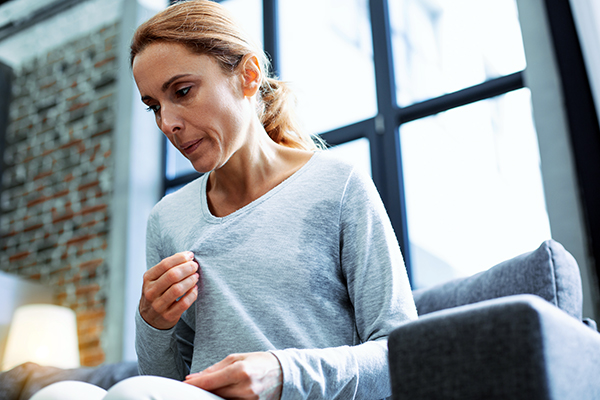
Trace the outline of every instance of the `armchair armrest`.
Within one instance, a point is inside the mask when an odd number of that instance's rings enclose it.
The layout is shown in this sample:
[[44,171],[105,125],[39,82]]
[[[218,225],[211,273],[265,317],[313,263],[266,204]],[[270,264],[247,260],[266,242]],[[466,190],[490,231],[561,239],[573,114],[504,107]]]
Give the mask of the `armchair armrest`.
[[517,295],[439,311],[423,316],[418,320],[399,327],[389,337],[389,360],[393,399],[591,399],[600,398],[600,335],[576,319],[538,297],[531,295]]

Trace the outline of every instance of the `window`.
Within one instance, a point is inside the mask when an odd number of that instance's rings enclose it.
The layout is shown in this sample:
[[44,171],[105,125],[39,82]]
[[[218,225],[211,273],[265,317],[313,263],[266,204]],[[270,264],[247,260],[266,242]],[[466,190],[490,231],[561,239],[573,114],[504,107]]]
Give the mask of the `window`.
[[[223,4],[248,21],[263,21],[263,30],[256,26],[245,28],[261,35],[266,51],[273,60],[276,73],[295,87],[300,115],[308,132],[321,135],[341,157],[352,160],[366,173],[371,174],[383,200],[399,240],[414,287],[425,287],[453,277],[469,275],[535,247],[551,235],[544,202],[535,129],[532,119],[529,91],[524,87],[522,75],[525,61],[515,0],[484,1],[476,0],[308,0],[301,2],[293,0],[224,0]],[[168,153],[165,187],[176,187],[198,176]]]
[[291,83],[298,98],[298,112],[306,130],[313,134],[322,133],[366,119],[374,117],[377,111],[372,41],[367,0],[279,0],[280,36],[280,78]]

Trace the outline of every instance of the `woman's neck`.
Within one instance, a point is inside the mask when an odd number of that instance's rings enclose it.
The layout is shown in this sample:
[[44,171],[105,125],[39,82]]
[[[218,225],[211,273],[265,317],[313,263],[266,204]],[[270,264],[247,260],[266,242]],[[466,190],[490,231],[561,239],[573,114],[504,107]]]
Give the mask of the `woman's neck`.
[[312,152],[285,147],[272,141],[264,131],[252,138],[228,160],[224,166],[211,172],[207,184],[207,196],[209,208],[212,214],[218,217],[222,217],[230,214],[261,197],[288,178],[305,164],[312,157]]

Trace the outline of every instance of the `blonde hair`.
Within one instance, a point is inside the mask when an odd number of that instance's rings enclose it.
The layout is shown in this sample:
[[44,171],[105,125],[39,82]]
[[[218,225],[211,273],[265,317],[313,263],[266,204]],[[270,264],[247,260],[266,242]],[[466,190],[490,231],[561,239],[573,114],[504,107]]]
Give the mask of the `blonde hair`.
[[311,136],[301,131],[294,112],[295,98],[287,84],[269,76],[269,63],[263,51],[250,40],[231,17],[224,7],[215,2],[207,0],[193,0],[173,4],[141,25],[135,32],[130,49],[130,60],[132,64],[134,58],[150,44],[156,42],[170,42],[182,44],[195,53],[209,55],[215,58],[226,73],[233,73],[247,54],[257,55],[263,73],[263,77],[258,98],[259,102],[258,115],[267,133],[275,142],[288,147],[310,150],[318,148]]

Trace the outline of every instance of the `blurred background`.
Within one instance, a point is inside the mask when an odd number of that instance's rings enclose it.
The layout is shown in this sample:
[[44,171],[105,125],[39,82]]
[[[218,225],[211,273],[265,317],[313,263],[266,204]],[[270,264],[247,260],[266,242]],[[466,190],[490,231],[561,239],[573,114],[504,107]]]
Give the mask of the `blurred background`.
[[[435,285],[453,278],[471,275],[519,254],[536,249],[545,239],[555,239],[576,257],[582,271],[585,317],[600,319],[598,275],[600,271],[600,134],[597,105],[600,101],[600,5],[589,0],[223,0],[224,4],[271,58],[274,74],[291,84],[297,95],[299,114],[307,132],[322,136],[336,153],[373,177],[394,226],[414,289]],[[169,147],[140,100],[129,68],[128,45],[135,27],[168,4],[167,0],[0,0],[0,273],[0,291],[9,303],[0,316],[0,358],[14,308],[40,300],[69,308],[76,314],[81,366],[135,359],[133,315],[138,302],[145,263],[145,226],[148,213],[160,198],[199,176],[182,156]],[[38,296],[17,296],[20,285]]]

